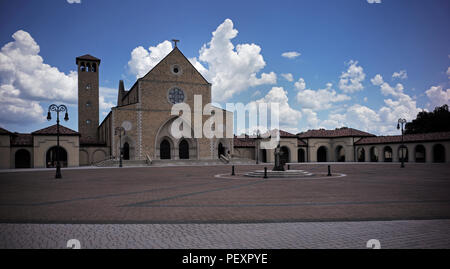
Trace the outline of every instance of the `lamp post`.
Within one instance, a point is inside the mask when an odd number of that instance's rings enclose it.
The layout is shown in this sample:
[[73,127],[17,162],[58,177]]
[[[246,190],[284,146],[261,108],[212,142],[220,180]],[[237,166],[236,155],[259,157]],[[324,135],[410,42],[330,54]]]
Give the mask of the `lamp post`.
[[121,140],[122,132],[124,136],[125,134],[125,129],[122,127],[116,127],[115,130],[115,135],[119,135],[119,152],[120,150],[119,157],[119,167],[122,167],[122,156],[123,152]]
[[59,117],[59,113],[61,112],[65,112],[65,115],[64,120],[67,121],[69,120],[67,108],[65,105],[59,105],[51,104],[48,109],[47,120],[50,121],[51,119],[51,111],[52,111],[56,112],[57,116],[57,139],[56,160],[57,163],[56,166],[56,171],[55,178],[62,178],[61,171],[61,167],[59,157],[60,148],[59,141],[59,134],[60,136],[59,127],[59,121],[60,123]]
[[256,146],[255,144],[256,152],[256,164],[259,164],[259,153],[260,149],[259,148],[259,143],[260,145],[259,141],[261,137],[259,129],[257,129],[256,134],[257,135],[256,140]]
[[403,138],[404,128],[404,124],[406,124],[406,119],[401,119],[401,117],[398,121],[397,128],[398,130],[401,129],[401,151],[402,155],[401,160],[401,168],[404,168],[404,151]]

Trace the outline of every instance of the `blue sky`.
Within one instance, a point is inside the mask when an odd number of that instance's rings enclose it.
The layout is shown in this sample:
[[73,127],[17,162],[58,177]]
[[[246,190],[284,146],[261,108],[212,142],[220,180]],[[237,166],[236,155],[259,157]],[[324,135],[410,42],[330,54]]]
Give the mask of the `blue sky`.
[[[47,126],[45,116],[48,105],[54,102],[69,104],[70,120],[66,126],[77,130],[75,57],[88,53],[101,58],[100,77],[102,100],[101,120],[116,101],[116,90],[120,79],[124,79],[127,89],[135,82],[137,77],[150,68],[171,48],[166,40],[180,39],[179,48],[199,69],[213,85],[214,100],[221,102],[238,102],[279,101],[282,107],[280,114],[282,128],[292,132],[318,128],[352,127],[378,134],[394,134],[396,121],[401,116],[411,121],[419,111],[449,102],[450,52],[450,1],[382,0],[378,3],[370,3],[366,0],[270,1],[118,1],[83,0],[70,4],[67,0],[25,1],[0,1],[0,90],[0,126],[12,131],[28,132]],[[298,56],[290,58],[281,56],[287,52],[296,52]]]

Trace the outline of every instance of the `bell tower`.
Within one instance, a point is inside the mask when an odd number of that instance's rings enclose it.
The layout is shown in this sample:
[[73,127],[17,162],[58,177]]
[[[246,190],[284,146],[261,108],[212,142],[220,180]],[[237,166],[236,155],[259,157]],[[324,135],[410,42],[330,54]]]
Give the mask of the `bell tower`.
[[99,114],[99,75],[98,71],[101,60],[88,54],[76,58],[76,62],[78,69],[78,131],[84,139],[97,142],[98,138]]

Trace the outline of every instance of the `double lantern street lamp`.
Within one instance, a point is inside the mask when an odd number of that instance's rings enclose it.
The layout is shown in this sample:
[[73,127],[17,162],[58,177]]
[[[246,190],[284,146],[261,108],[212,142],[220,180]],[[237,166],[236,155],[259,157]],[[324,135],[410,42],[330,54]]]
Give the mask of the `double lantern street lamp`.
[[48,109],[47,119],[49,122],[52,118],[51,117],[51,111],[52,111],[56,112],[57,116],[57,138],[56,159],[56,173],[55,178],[62,178],[61,171],[61,167],[59,157],[60,148],[59,141],[59,137],[60,133],[59,128],[59,121],[60,123],[59,117],[59,113],[61,112],[65,112],[65,115],[64,120],[67,121],[69,120],[67,108],[65,105],[59,105],[51,104]]
[[397,128],[398,130],[401,129],[401,163],[401,168],[404,168],[404,161],[405,155],[404,157],[405,146],[403,144],[404,126],[406,123],[407,122],[406,119],[401,119],[401,117],[398,121]]
[[119,137],[119,152],[120,150],[119,157],[119,167],[122,167],[122,160],[123,150],[121,140],[122,135],[125,135],[125,129],[122,127],[116,127],[115,130],[115,135],[118,135]]

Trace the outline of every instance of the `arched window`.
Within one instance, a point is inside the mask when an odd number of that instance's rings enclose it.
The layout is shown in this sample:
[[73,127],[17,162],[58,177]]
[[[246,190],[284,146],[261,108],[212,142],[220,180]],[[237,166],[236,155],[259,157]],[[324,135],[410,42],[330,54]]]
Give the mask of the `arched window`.
[[305,162],[305,150],[303,148],[299,148],[298,151],[298,162],[302,163]]
[[378,148],[374,147],[373,146],[370,150],[370,161],[373,162],[378,162],[379,157]]
[[426,157],[425,148],[423,145],[417,145],[415,149],[415,161],[418,162],[424,162],[426,161]]
[[91,68],[91,64],[89,63],[87,63],[86,66],[87,72],[91,72],[93,70]]
[[130,147],[128,142],[125,142],[123,146],[123,159],[125,160],[129,160],[130,158]]
[[219,143],[218,146],[218,157],[220,160],[220,156],[223,155],[225,156],[225,149],[222,144],[223,143]]
[[46,164],[47,168],[49,168],[56,167],[58,158],[61,166],[62,167],[67,167],[68,162],[67,159],[67,154],[66,150],[62,147],[60,146],[58,151],[58,146],[54,146],[49,149],[46,154]]
[[390,162],[394,161],[392,159],[392,148],[388,146],[384,147],[384,162]]
[[281,154],[280,156],[280,160],[281,164],[285,164],[290,162],[290,152],[288,147],[284,146],[283,145],[280,149]]
[[179,158],[182,159],[189,159],[189,145],[187,141],[183,139],[180,143],[179,146]]
[[398,151],[399,161],[401,162],[403,158],[403,162],[408,162],[408,148],[406,146],[402,145],[403,146],[400,146]]
[[336,149],[336,161],[339,162],[345,162],[345,151],[343,147],[344,146],[338,146]]
[[320,162],[327,162],[327,148],[325,146],[321,146],[321,148],[320,146],[317,152],[317,161]]
[[262,149],[262,162],[265,163],[267,162],[267,150],[266,149]]
[[93,63],[92,66],[92,72],[96,72],[97,71],[97,67],[96,63]]
[[363,148],[358,148],[357,153],[358,162],[365,162],[365,149]]
[[445,161],[445,149],[443,145],[441,144],[435,144],[433,148],[433,162],[440,163],[444,163]]
[[16,151],[15,156],[15,168],[31,168],[31,158],[30,153],[28,150],[24,149],[19,149],[21,150]]
[[85,72],[86,70],[86,66],[84,62],[83,61],[80,65],[80,68],[81,72]]
[[160,159],[171,159],[171,147],[169,142],[165,139],[160,143]]

